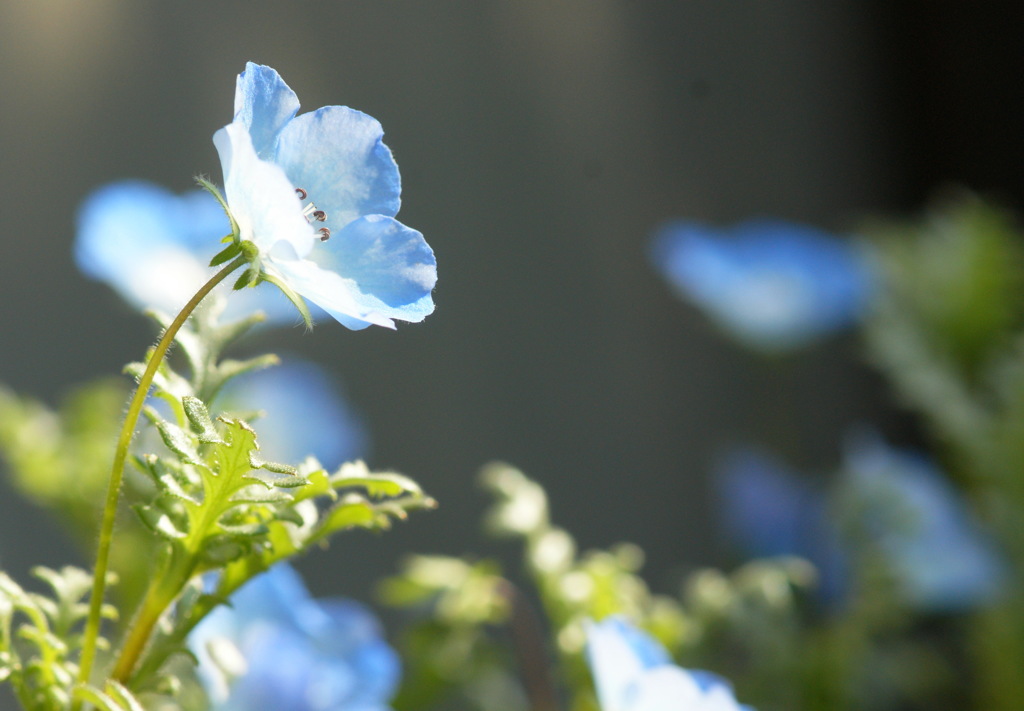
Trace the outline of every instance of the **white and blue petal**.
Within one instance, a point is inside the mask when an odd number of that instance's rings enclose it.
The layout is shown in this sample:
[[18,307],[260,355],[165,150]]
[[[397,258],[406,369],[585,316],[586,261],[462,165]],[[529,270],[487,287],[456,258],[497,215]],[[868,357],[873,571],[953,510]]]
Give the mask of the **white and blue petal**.
[[394,328],[393,319],[415,322],[423,320],[434,308],[431,292],[436,282],[436,261],[432,251],[420,233],[389,217],[373,215],[355,220],[328,241],[317,246],[308,260],[292,260],[272,259],[270,265],[297,291],[350,328],[357,329],[373,324]]
[[[286,711],[330,711],[341,708],[356,711],[389,711],[389,699],[394,695],[400,676],[400,659],[382,637],[379,623],[368,608],[351,600],[312,600],[298,575],[287,564],[279,564],[249,582],[231,596],[230,605],[213,610],[191,633],[187,642],[199,661],[198,673],[211,698],[213,711],[245,711],[256,708],[271,708]],[[211,647],[231,645],[244,657],[245,667],[229,687],[210,653]]]
[[213,139],[221,160],[225,184],[225,196],[240,230],[241,239],[254,242],[264,254],[289,258],[304,258],[312,249],[315,238],[312,226],[302,215],[301,204],[293,186],[281,168],[272,163],[258,158],[245,126],[240,123],[232,123],[217,131]]
[[674,664],[662,646],[646,633],[616,615],[599,622],[586,624],[587,645],[586,652],[601,711],[750,711],[749,707],[740,705],[736,700],[729,685],[721,678],[707,672],[686,670]]
[[[242,238],[257,245],[267,275],[279,278],[282,289],[294,291],[354,330],[373,324],[394,328],[394,319],[417,322],[433,311],[432,290],[436,282],[436,261],[422,235],[393,219],[400,206],[401,181],[397,165],[383,138],[383,129],[374,118],[346,107],[330,106],[296,117],[297,99],[274,70],[249,63],[236,85],[236,120],[213,136],[224,168],[226,200],[238,224]],[[319,233],[330,242],[321,246]]]
[[263,159],[270,159],[275,151],[278,133],[295,115],[299,108],[298,98],[273,68],[249,62],[236,80],[235,109],[234,121],[243,124],[247,128],[257,155]]
[[342,106],[329,106],[298,116],[286,124],[280,132],[274,161],[283,168],[293,185],[307,191],[310,200],[327,215],[326,226],[334,233],[360,216],[369,214],[396,215],[400,206],[400,174],[390,151],[383,141],[383,129],[377,120],[361,112]]

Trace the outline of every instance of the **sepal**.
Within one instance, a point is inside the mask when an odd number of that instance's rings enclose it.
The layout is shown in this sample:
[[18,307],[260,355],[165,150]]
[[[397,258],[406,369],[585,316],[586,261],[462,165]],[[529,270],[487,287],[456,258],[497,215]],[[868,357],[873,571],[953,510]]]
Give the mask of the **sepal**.
[[296,308],[299,312],[307,329],[312,329],[314,322],[308,306],[303,298],[289,286],[286,281],[264,271],[262,275],[262,279],[276,286],[289,300]]

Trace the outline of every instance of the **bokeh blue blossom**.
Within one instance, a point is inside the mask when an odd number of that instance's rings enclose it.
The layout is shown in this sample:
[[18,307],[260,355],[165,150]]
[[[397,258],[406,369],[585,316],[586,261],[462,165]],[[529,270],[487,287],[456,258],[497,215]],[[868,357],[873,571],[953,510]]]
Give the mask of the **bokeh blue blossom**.
[[436,284],[436,261],[422,234],[393,219],[400,206],[400,179],[397,165],[382,139],[383,130],[375,119],[345,106],[330,106],[297,116],[298,98],[274,69],[249,62],[237,81],[234,120],[214,135],[214,143],[221,158],[226,199],[244,241],[256,243],[263,261],[262,268],[351,329],[361,329],[373,324],[394,328],[394,319],[419,322],[434,310],[431,292]]
[[723,229],[695,222],[679,221],[666,224],[655,234],[650,258],[679,296],[699,306],[722,329],[746,345],[765,352],[781,352],[805,346],[826,335],[852,326],[865,310],[871,291],[872,277],[864,246],[807,226],[775,220],[751,220]]
[[801,557],[813,564],[817,577],[815,588],[820,599],[828,605],[841,601],[848,589],[848,563],[826,493],[817,484],[801,476],[776,458],[758,447],[734,447],[719,458],[714,474],[719,500],[719,511],[726,539],[744,556],[756,558]]
[[216,608],[189,636],[189,646],[200,661],[198,671],[216,711],[252,711],[257,708],[285,711],[387,711],[401,674],[398,656],[383,638],[379,622],[365,606],[349,599],[311,599],[299,575],[287,564],[279,564],[253,579],[231,597],[230,606]]
[[890,447],[871,431],[856,431],[849,437],[837,494],[851,510],[855,536],[865,536],[885,557],[900,595],[916,608],[940,612],[967,610],[993,602],[1005,580],[1005,562],[990,534],[984,531],[946,475],[921,453]]
[[665,649],[649,635],[617,615],[587,626],[587,657],[593,677],[601,711],[752,711],[747,707],[739,704],[725,681],[707,672],[686,670],[674,664]]
[[802,476],[763,451],[747,447],[734,450],[722,458],[716,477],[721,495],[721,514],[725,532],[740,552],[753,557],[799,556],[814,564],[819,576],[818,593],[828,603],[846,602],[858,584],[855,557],[871,551],[881,560],[901,602],[920,611],[947,612],[968,609],[991,602],[1004,579],[1005,567],[993,538],[982,530],[959,495],[932,463],[918,453],[891,447],[869,430],[857,430],[849,436],[838,478],[827,488]]
[[[197,189],[178,195],[158,185],[140,180],[124,180],[105,185],[89,195],[79,208],[74,253],[77,266],[88,276],[106,283],[134,308],[141,311],[151,309],[170,315],[177,313],[212,273],[208,262],[221,248],[220,240],[231,232],[229,222],[222,208],[209,193]],[[216,291],[227,300],[224,316],[230,320],[261,309],[270,323],[293,324],[299,321],[294,309],[285,297],[274,289],[245,290],[229,296],[229,285],[221,285]]]

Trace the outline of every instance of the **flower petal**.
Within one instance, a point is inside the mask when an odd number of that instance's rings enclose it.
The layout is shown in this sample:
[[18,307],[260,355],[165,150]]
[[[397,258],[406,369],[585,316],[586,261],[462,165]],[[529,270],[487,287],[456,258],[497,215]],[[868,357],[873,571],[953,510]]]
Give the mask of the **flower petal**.
[[640,676],[629,690],[625,707],[629,711],[671,711],[684,709],[696,711],[731,711],[738,708],[736,703],[726,691],[717,689],[709,695],[705,695],[689,673],[680,667],[666,665],[646,672]]
[[278,165],[258,159],[244,123],[234,122],[216,132],[213,139],[221,159],[225,185],[225,195],[240,229],[242,240],[252,240],[264,253],[302,258],[311,251],[315,239],[313,229],[303,216],[300,203],[293,186]]
[[274,69],[249,62],[236,80],[235,108],[234,121],[241,123],[247,127],[257,154],[262,160],[271,158],[275,150],[277,135],[287,122],[295,115],[299,108],[298,98]]
[[322,269],[315,263],[309,260],[296,260],[274,259],[264,264],[267,269],[275,272],[282,278],[298,293],[321,308],[345,326],[353,330],[360,330],[374,324],[394,329],[394,322],[385,315],[360,305],[357,296],[359,292],[357,285],[350,279],[345,279],[333,271]]
[[362,215],[379,214],[390,216],[397,214],[400,204],[400,175],[390,150],[382,141],[383,131],[379,122],[367,115],[347,107],[329,106],[298,116],[286,124],[279,136],[275,162],[281,166],[293,184],[306,190],[311,201],[328,214],[326,226],[334,233]]
[[309,257],[319,265],[355,282],[358,290],[357,300],[365,309],[382,313],[389,317],[407,321],[420,321],[434,310],[431,292],[437,280],[435,255],[421,234],[392,218],[379,215],[369,215],[352,222],[327,242],[317,246]]
[[599,623],[587,623],[586,628],[587,643],[586,654],[593,677],[598,699],[602,708],[606,711],[624,711],[627,697],[631,686],[644,672],[644,666],[623,634],[623,630],[627,629],[627,624],[618,617],[610,617]]

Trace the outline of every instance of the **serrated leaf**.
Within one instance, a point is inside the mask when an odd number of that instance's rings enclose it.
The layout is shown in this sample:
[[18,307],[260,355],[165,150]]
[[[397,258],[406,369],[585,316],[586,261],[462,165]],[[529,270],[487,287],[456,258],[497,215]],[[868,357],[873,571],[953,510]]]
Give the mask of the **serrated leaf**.
[[184,396],[181,401],[186,416],[193,429],[200,441],[204,443],[224,443],[211,419],[205,404],[199,399],[193,396]]
[[400,474],[387,472],[383,473],[371,473],[363,461],[355,461],[343,465],[330,479],[331,485],[337,489],[356,487],[363,488],[371,498],[397,497],[406,494],[422,495],[422,490],[418,484],[410,478]]
[[274,471],[269,471],[261,469],[254,469],[244,476],[245,479],[257,482],[269,489],[274,487],[285,488],[294,488],[303,486],[308,482],[305,478],[296,474],[279,473]]
[[295,498],[291,494],[287,492],[272,486],[268,487],[264,485],[254,485],[241,488],[232,495],[230,501],[237,503],[248,503],[265,504],[286,503],[291,501]]
[[239,559],[248,552],[249,546],[243,543],[234,537],[224,535],[210,538],[205,542],[200,554],[203,559],[215,567],[221,567]]
[[163,420],[157,420],[156,425],[159,433],[166,447],[180,457],[183,461],[193,464],[200,465],[204,464],[190,437],[184,430],[173,424]]
[[368,501],[348,500],[339,503],[325,514],[319,530],[326,533],[355,527],[374,528],[379,516]]
[[250,464],[255,469],[262,469],[277,474],[295,476],[297,471],[296,467],[289,465],[263,460],[261,456],[255,450],[250,453]]
[[337,493],[331,485],[330,477],[315,458],[309,456],[298,468],[298,474],[306,479],[307,484],[295,493],[296,501],[302,501],[321,496],[326,496],[333,500],[337,500]]
[[268,528],[266,524],[262,522],[250,522],[252,523],[230,524],[221,523],[220,529],[228,536],[236,538],[240,537],[247,538],[251,538],[263,535],[268,532]]
[[141,470],[150,476],[154,482],[164,493],[197,506],[201,504],[201,482],[188,466],[175,462],[170,462],[159,458],[154,455],[146,455],[135,459]]
[[171,516],[166,512],[154,505],[136,504],[134,508],[143,524],[155,533],[163,537],[173,540],[179,540],[187,537],[187,531],[180,530]]

